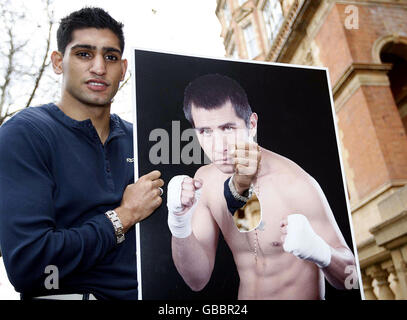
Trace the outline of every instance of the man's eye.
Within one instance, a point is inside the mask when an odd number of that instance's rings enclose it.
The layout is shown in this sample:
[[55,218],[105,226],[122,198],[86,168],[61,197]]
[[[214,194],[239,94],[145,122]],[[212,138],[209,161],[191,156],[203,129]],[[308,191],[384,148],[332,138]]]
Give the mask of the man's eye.
[[227,126],[222,129],[226,132],[232,132],[233,131],[233,127],[229,126]]
[[212,132],[212,130],[210,129],[201,129],[200,132],[200,134],[206,136],[210,136]]
[[86,52],[78,52],[76,55],[82,58],[86,58],[90,57],[90,54]]
[[117,61],[118,59],[118,57],[114,55],[107,55],[106,58],[106,60],[113,61]]

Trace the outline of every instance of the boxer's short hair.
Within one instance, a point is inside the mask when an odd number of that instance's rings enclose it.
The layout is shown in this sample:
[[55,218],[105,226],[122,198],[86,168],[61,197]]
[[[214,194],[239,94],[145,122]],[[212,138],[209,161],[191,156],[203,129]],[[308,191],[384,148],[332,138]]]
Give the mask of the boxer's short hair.
[[200,76],[189,83],[184,92],[184,99],[183,108],[186,119],[194,126],[191,112],[192,104],[196,107],[208,110],[218,109],[226,103],[230,101],[238,117],[244,120],[247,127],[250,127],[250,117],[252,112],[246,93],[239,83],[233,79],[223,75],[217,74],[206,74],[208,75]]
[[59,27],[57,31],[57,41],[58,51],[64,54],[66,47],[72,40],[72,35],[75,30],[88,28],[109,29],[118,37],[121,51],[123,54],[124,46],[123,24],[112,18],[105,10],[95,7],[86,7],[77,11],[76,11],[61,19]]

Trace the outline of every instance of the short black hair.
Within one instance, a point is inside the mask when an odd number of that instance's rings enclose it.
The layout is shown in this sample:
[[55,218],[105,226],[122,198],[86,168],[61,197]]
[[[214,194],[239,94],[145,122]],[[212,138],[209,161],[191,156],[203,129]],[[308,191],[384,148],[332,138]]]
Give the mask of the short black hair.
[[246,93],[239,83],[233,79],[223,75],[217,74],[208,74],[198,77],[189,83],[184,92],[184,101],[183,108],[186,119],[191,123],[193,127],[195,126],[193,121],[191,112],[192,104],[198,108],[203,108],[207,110],[217,109],[229,101],[230,101],[238,117],[244,120],[247,127],[250,127],[250,117],[252,112]]
[[66,47],[72,40],[72,34],[75,30],[88,28],[109,29],[118,37],[121,51],[123,54],[124,48],[124,43],[123,24],[114,19],[103,9],[95,7],[86,7],[77,11],[76,11],[61,19],[59,27],[57,31],[57,42],[58,50],[64,55]]

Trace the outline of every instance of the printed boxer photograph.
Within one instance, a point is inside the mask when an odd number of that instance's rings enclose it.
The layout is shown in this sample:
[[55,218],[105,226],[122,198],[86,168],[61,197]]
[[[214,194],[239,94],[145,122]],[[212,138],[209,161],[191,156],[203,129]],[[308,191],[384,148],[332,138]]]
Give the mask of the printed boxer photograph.
[[[151,118],[138,108],[136,123],[139,137],[155,131],[147,144],[138,139],[140,172],[149,171],[143,153],[148,155],[169,183],[164,191],[163,200],[168,206],[158,208],[159,213],[148,218],[140,225],[143,297],[147,299],[182,298],[202,299],[206,298],[258,300],[360,299],[359,280],[340,161],[327,77],[325,69],[230,61],[135,50],[135,80],[149,70],[151,81],[136,86],[136,107],[148,103],[160,117]],[[163,160],[162,153],[170,152],[169,161],[157,162],[153,157],[158,145],[162,148],[157,157]],[[191,153],[197,152],[196,144],[202,149],[202,155],[191,157],[202,161],[190,163]],[[161,236],[153,238],[149,235],[154,227]],[[181,155],[178,163],[171,162],[178,150]],[[157,135],[157,127],[167,132],[169,136]],[[155,257],[147,252],[156,250],[161,253]],[[160,97],[151,95],[152,90],[161,93]],[[184,133],[193,130],[195,137]],[[155,283],[159,280],[161,289]]]

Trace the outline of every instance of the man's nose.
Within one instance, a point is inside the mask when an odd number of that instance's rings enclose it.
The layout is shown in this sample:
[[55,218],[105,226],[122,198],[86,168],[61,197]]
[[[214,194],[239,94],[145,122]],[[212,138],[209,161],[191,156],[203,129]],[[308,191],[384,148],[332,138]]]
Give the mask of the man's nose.
[[90,71],[90,72],[95,74],[99,76],[104,76],[102,75],[106,74],[106,62],[103,56],[104,55],[96,55],[92,61],[92,65]]
[[228,137],[226,135],[222,134],[214,134],[213,139],[213,151],[216,153],[220,153],[222,154],[227,152],[228,146],[231,142],[232,141],[228,141]]

